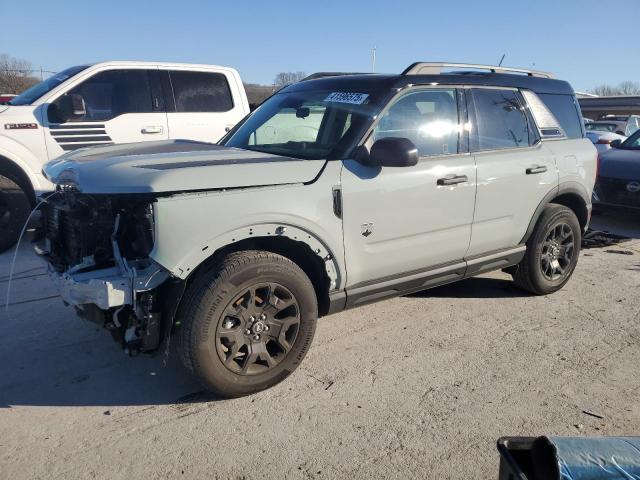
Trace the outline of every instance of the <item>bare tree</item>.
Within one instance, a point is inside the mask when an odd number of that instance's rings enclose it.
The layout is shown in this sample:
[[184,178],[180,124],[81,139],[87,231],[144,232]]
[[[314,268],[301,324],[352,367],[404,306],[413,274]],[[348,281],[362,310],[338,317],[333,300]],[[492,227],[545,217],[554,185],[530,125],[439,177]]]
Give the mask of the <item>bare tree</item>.
[[619,95],[640,95],[640,85],[638,82],[628,81],[623,81],[618,87]]
[[297,72],[282,72],[278,74],[275,78],[274,83],[275,88],[281,88],[287,85],[295,83],[301,80],[307,76],[304,72],[299,71]]
[[601,96],[610,96],[633,95],[640,95],[640,84],[637,82],[629,81],[625,81],[616,86],[612,86],[607,84],[603,84],[596,87],[589,92]]
[[0,54],[0,93],[11,93],[16,94],[20,93],[34,84],[38,83],[38,79],[32,76],[31,73],[33,71],[32,64],[25,60],[14,58],[6,54]]

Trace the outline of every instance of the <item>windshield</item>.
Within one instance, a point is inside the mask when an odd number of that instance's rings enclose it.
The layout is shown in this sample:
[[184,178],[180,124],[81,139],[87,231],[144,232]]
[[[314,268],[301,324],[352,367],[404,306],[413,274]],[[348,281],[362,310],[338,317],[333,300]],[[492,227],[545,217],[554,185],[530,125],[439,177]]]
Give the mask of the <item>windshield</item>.
[[609,132],[613,132],[617,129],[617,125],[612,123],[607,123],[593,122],[591,123],[587,123],[585,126],[586,130],[592,130]]
[[19,105],[30,105],[45,94],[52,90],[71,77],[86,69],[88,65],[71,67],[55,74],[43,81],[26,90],[12,100],[7,104],[16,106]]
[[381,107],[381,101],[388,91],[382,91],[361,89],[357,91],[296,91],[279,93],[271,97],[252,114],[221,143],[226,146],[304,159],[337,159],[346,158],[362,136]]
[[618,148],[633,150],[640,150],[640,130],[638,130],[630,137],[620,144]]

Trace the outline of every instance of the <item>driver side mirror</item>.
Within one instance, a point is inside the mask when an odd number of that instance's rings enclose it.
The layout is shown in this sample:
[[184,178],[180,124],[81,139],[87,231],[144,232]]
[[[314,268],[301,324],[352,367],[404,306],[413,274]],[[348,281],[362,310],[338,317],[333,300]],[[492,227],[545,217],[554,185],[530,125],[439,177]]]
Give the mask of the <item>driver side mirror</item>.
[[80,94],[64,94],[56,103],[57,109],[57,113],[63,123],[73,120],[79,120],[86,116],[86,107],[84,99]]
[[377,140],[372,147],[369,156],[369,164],[385,167],[404,167],[415,166],[418,161],[418,152],[417,148],[412,141],[407,138],[397,137],[388,137]]
[[616,139],[610,142],[610,147],[613,148],[617,148],[621,145],[622,141],[621,139]]

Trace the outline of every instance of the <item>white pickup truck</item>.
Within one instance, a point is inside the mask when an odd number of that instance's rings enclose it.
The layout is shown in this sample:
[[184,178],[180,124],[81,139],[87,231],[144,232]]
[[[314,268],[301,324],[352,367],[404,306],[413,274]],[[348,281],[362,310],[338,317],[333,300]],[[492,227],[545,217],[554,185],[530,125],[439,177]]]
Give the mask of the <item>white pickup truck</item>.
[[44,178],[41,172],[44,163],[69,151],[88,147],[153,140],[180,139],[216,142],[249,112],[249,106],[241,78],[235,69],[220,66],[170,63],[112,61],[71,67],[34,86],[0,107],[0,252],[14,245],[38,195],[52,189],[53,185]]

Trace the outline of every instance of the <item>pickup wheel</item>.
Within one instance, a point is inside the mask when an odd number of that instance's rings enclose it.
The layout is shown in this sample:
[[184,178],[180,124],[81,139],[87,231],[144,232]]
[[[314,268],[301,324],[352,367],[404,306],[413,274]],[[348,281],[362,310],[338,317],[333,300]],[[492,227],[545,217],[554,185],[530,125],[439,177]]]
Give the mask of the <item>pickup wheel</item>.
[[29,216],[31,208],[31,204],[27,195],[16,181],[8,176],[0,174],[0,253],[10,248],[15,244],[19,237],[23,227]]
[[569,280],[577,264],[581,243],[581,228],[575,213],[567,207],[556,204],[549,204],[543,211],[527,244],[527,251],[524,257],[513,273],[514,282],[521,288],[536,295],[549,294],[562,288]]
[[244,251],[227,255],[211,270],[201,273],[188,288],[183,299],[178,317],[181,322],[180,341],[183,362],[209,390],[222,397],[236,397],[251,394],[270,387],[282,381],[298,367],[310,347],[315,331],[317,316],[317,300],[313,286],[304,272],[293,261],[274,253],[259,251]]

